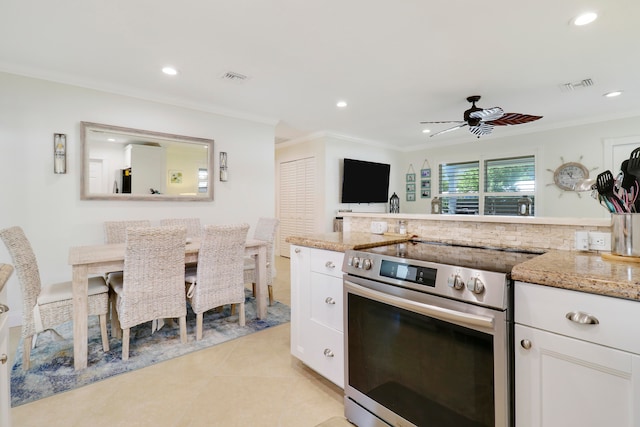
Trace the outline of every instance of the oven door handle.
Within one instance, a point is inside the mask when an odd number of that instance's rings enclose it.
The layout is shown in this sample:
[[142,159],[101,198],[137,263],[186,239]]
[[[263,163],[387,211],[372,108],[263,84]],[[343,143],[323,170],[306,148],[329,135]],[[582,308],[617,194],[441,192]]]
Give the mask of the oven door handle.
[[405,299],[370,289],[359,285],[344,279],[344,283],[355,290],[361,295],[377,301],[409,310],[421,314],[442,320],[478,327],[493,329],[494,323],[493,317],[481,316],[457,311]]

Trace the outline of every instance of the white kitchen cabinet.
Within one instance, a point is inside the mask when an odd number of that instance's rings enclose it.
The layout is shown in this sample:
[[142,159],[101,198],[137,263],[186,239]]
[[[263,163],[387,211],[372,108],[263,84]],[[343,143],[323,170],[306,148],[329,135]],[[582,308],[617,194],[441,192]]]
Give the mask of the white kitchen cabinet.
[[290,249],[291,253],[291,353],[308,366],[339,386],[344,388],[344,356],[343,323],[342,265],[345,253],[292,245]]
[[[605,426],[628,427],[640,427],[640,342],[637,331],[640,320],[640,302],[620,299],[555,288],[518,282],[515,288],[515,374],[516,427],[600,427]],[[599,322],[591,324],[578,323],[567,318],[567,313],[577,313],[572,316]]]

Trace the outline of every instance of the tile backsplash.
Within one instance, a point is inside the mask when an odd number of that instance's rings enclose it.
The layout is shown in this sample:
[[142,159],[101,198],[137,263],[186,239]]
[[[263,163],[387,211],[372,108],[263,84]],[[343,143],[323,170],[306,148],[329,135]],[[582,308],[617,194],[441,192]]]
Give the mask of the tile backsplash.
[[[444,220],[432,218],[420,218],[402,217],[407,223],[407,230],[409,235],[417,235],[420,239],[451,244],[482,246],[539,251],[555,249],[560,250],[575,250],[575,231],[586,231],[611,232],[611,226],[588,225],[509,222],[486,221],[457,221],[451,218]],[[355,216],[345,216],[343,227],[345,231],[370,232],[372,221],[386,221],[390,231],[394,231],[397,220],[384,215],[378,217],[368,215],[363,217]]]

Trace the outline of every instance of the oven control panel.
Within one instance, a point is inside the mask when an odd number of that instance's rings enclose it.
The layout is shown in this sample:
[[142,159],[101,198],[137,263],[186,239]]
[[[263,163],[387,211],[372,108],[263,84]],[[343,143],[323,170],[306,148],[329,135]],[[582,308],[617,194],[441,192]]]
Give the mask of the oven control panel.
[[382,260],[379,274],[382,276],[411,282],[430,287],[435,287],[436,281],[437,269],[386,260]]
[[507,294],[507,279],[504,273],[493,272],[464,267],[383,255],[365,251],[350,250],[345,253],[343,268],[344,273],[424,292],[435,294],[462,301],[467,301],[486,306],[500,308],[506,307],[508,303]]

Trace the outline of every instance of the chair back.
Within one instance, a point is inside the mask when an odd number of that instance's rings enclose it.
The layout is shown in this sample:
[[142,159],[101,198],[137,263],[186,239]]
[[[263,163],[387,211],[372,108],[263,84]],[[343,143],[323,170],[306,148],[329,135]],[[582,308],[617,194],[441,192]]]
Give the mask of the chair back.
[[267,266],[267,278],[268,284],[271,284],[273,280],[274,262],[275,262],[274,255],[274,245],[276,233],[279,224],[279,220],[274,218],[259,218],[254,233],[254,239],[270,242],[267,248],[267,257],[268,261]]
[[3,287],[11,275],[14,269],[12,265],[0,263],[0,289],[3,288]]
[[279,224],[279,220],[274,218],[259,218],[256,227],[254,231],[254,239],[264,240],[268,242],[273,243],[275,239],[275,235]]
[[35,326],[33,314],[33,309],[37,303],[37,299],[41,291],[41,280],[36,258],[30,243],[21,227],[16,226],[0,230],[0,236],[8,250],[12,260],[20,286],[22,295],[22,336],[34,335],[35,331]]
[[104,233],[105,243],[107,244],[124,243],[126,236],[126,230],[131,227],[150,227],[152,223],[148,220],[131,220],[129,221],[108,221],[104,222]]
[[123,329],[154,319],[181,317],[186,315],[184,273],[186,231],[184,227],[130,227],[126,231],[122,297],[118,299],[118,310],[120,323]]
[[182,226],[186,228],[186,236],[189,238],[200,238],[202,234],[202,230],[200,220],[199,218],[174,218],[172,219],[164,219],[160,221],[160,226]]
[[208,225],[204,227],[198,258],[196,285],[191,300],[191,304],[194,312],[199,313],[223,305],[233,303],[239,303],[244,301],[244,257],[245,247],[249,225],[244,223],[235,225]]

